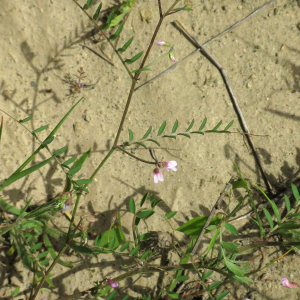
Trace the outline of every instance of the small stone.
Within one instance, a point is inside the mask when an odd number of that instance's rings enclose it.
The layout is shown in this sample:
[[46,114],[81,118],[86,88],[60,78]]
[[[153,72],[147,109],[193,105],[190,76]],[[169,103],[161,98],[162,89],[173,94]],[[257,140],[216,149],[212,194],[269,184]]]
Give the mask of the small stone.
[[252,86],[250,82],[248,82],[246,86],[247,88],[251,88]]
[[79,176],[79,178],[83,178],[87,176],[85,175],[87,174],[83,173]]
[[36,82],[35,81],[31,81],[30,84],[32,87],[36,87]]
[[237,7],[238,10],[242,10],[243,7],[240,5]]
[[279,10],[280,9],[276,8],[274,10],[274,15],[277,15]]

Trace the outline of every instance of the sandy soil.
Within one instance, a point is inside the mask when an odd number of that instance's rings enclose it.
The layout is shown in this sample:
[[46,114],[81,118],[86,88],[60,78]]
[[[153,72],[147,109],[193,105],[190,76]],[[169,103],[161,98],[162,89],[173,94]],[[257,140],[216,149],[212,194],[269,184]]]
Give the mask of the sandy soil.
[[[60,129],[51,145],[54,151],[68,144],[67,158],[92,150],[91,154],[79,175],[87,178],[106,154],[115,137],[130,86],[128,75],[106,42],[94,44],[84,36],[93,28],[85,16],[70,0],[56,1],[52,0],[42,1],[33,0],[15,1],[2,0],[0,15],[1,54],[0,107],[18,120],[33,115],[32,121],[27,124],[31,130],[49,123],[49,131],[38,134],[42,140],[77,100],[84,95],[83,100]],[[224,67],[252,133],[261,135],[254,138],[272,184],[276,187],[287,186],[299,177],[300,155],[298,125],[300,114],[300,52],[299,48],[300,28],[300,2],[291,0],[279,0],[205,48]],[[124,217],[123,225],[129,229],[131,220],[128,210],[129,199],[133,197],[138,202],[147,190],[163,201],[160,212],[179,211],[172,224],[175,228],[195,216],[208,214],[224,185],[234,173],[233,162],[237,163],[244,176],[265,186],[253,157],[239,133],[228,135],[208,134],[204,136],[180,137],[176,140],[163,140],[161,149],[155,151],[160,160],[177,160],[178,173],[165,172],[165,183],[153,184],[152,166],[142,164],[119,152],[114,154],[96,177],[98,181],[91,185],[89,194],[82,198],[82,205],[98,220],[92,225],[97,234],[109,229],[112,215],[119,209]],[[128,140],[128,127],[140,138],[151,125],[155,133],[163,121],[167,121],[166,132],[171,132],[174,121],[179,120],[179,130],[185,130],[193,118],[198,128],[205,116],[208,120],[206,129],[212,129],[221,119],[225,125],[234,119],[233,131],[240,130],[240,125],[219,73],[199,52],[169,73],[135,93],[120,142]],[[157,37],[174,45],[176,59],[181,60],[196,48],[170,23],[178,18],[200,42],[204,43],[264,4],[264,0],[235,0],[193,1],[193,12],[176,14],[165,21]],[[51,294],[41,293],[39,298],[46,297],[50,300],[92,287],[94,281],[119,274],[124,260],[110,256],[101,256],[97,258],[65,257],[77,264],[72,271],[57,265],[55,269],[54,285]],[[254,276],[254,283],[248,287],[235,285],[228,287],[232,294],[226,299],[245,299],[246,292],[256,290],[251,299],[297,299],[298,291],[282,288],[280,281],[283,276],[300,283],[299,257],[294,254],[284,258],[267,270],[274,277],[265,283]],[[38,146],[30,134],[14,121],[4,114],[4,128],[0,154],[1,180],[8,177]],[[134,41],[124,57],[128,58],[147,47],[158,20],[158,7],[156,1],[137,1],[126,22],[118,44],[121,45],[134,35]],[[32,276],[23,269],[20,261],[10,261],[3,248],[0,281],[0,298],[8,297],[12,290],[10,286],[20,286],[20,299],[25,299]],[[56,163],[44,167],[33,192],[34,204],[43,203],[47,197],[62,191],[64,184],[63,174]],[[37,175],[35,174],[3,190],[3,195],[8,202],[20,208],[24,206],[29,185]],[[81,66],[86,73],[85,84],[99,82],[92,88],[82,89],[81,93],[69,97],[69,85],[62,80],[68,74],[74,75]],[[121,282],[121,288],[137,297],[143,288],[149,291],[156,286],[159,275]],[[171,60],[165,59],[153,67],[151,72],[142,74],[140,83],[145,82],[171,65]],[[171,231],[167,224],[163,227],[158,215],[140,230]],[[80,45],[84,43],[97,51],[103,50],[114,62],[114,67]],[[150,61],[165,52],[165,48],[155,46],[150,56]],[[68,222],[61,213],[56,219],[56,226],[67,228]],[[139,148],[132,151],[143,159],[150,159],[147,150]],[[274,248],[264,262],[278,257],[283,253]],[[112,1],[103,1],[105,11],[116,4]],[[40,161],[49,156],[44,151],[35,161]],[[162,4],[164,8],[171,4],[169,0]],[[93,2],[92,9],[96,9],[98,0]],[[135,64],[129,67],[134,70],[139,65]],[[248,204],[243,211],[251,209]],[[145,12],[149,18],[143,20]]]

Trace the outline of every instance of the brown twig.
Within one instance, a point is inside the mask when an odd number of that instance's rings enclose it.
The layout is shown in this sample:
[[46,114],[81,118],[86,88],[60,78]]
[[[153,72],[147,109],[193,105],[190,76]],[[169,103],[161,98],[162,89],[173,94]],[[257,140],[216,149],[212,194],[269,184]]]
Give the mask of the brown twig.
[[244,117],[240,108],[236,97],[229,82],[228,78],[225,72],[222,67],[204,48],[197,40],[193,35],[191,35],[180,21],[176,20],[175,22],[181,27],[183,31],[187,36],[193,40],[197,47],[201,49],[200,52],[218,69],[226,87],[236,112],[242,128],[246,135],[249,144],[254,154],[256,161],[259,166],[262,176],[269,192],[273,195],[276,193],[272,186],[268,179],[268,177],[265,171],[261,160],[251,137],[249,128]]
[[227,184],[226,185],[224,191],[222,191],[221,195],[220,195],[210,213],[210,214],[200,233],[195,244],[191,253],[191,256],[194,256],[197,250],[204,235],[206,229],[210,223],[213,216],[214,216],[215,212],[218,208],[219,203],[223,200],[224,196],[225,195],[226,195],[233,182],[235,178],[236,177],[231,177],[231,178]]
[[[218,39],[223,35],[239,26],[244,22],[249,19],[262,10],[276,1],[274,0],[273,0],[266,3],[265,4],[254,11],[249,15],[228,28],[210,40],[204,43],[203,46],[204,47],[208,45],[214,41]],[[155,81],[155,80],[169,72],[178,66],[183,62],[194,55],[195,54],[201,50],[198,48],[191,53],[183,59],[170,67],[158,75],[151,79],[145,83],[137,87],[134,91],[146,86],[151,83]]]

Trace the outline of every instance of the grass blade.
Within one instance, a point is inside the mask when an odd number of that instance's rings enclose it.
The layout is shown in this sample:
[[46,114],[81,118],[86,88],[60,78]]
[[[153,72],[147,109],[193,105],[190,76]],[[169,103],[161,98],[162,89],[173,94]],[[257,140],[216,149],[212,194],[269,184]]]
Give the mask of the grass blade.
[[[68,112],[61,120],[56,126],[50,134],[48,135],[44,141],[46,141],[50,138],[54,136],[55,134],[62,125],[67,118],[76,106],[81,102],[83,98],[81,98]],[[34,158],[38,153],[40,150],[44,148],[44,144],[42,143],[38,148],[23,164],[16,170],[14,174],[19,172],[23,170]]]

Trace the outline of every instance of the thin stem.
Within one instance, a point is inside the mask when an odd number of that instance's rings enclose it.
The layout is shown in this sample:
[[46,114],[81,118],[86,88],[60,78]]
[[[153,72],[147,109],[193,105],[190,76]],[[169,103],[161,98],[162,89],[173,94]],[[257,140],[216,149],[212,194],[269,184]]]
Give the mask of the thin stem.
[[104,164],[107,160],[112,154],[115,150],[115,148],[112,148],[109,152],[101,162],[97,168],[90,177],[90,178],[88,179],[93,180],[96,175],[100,169]]
[[172,6],[171,4],[171,6],[163,16],[164,17],[166,17],[178,3],[180,0],[176,0],[173,4]]
[[117,134],[114,143],[113,147],[114,149],[117,145],[122,129],[126,118],[131,101],[134,90],[134,88],[136,83],[137,82],[133,80],[131,86],[129,94],[127,100],[125,108],[123,114],[122,119],[121,119]]
[[[111,279],[115,282],[119,282],[132,277],[138,274],[144,274],[158,272],[168,272],[182,270],[190,270],[206,268],[207,269],[212,270],[222,275],[228,277],[229,277],[233,276],[229,273],[211,266],[205,265],[200,264],[202,263],[195,263],[193,264],[183,264],[171,266],[163,266],[147,265],[146,267],[142,268],[138,268],[116,277]],[[57,298],[60,300],[74,299],[75,296],[84,295],[88,294],[86,293],[91,293],[93,296],[94,288],[94,287],[87,290],[68,296],[61,298]],[[107,281],[103,283],[102,288],[108,285]]]
[[130,71],[126,65],[125,62],[119,53],[105,33],[99,26],[95,20],[89,15],[77,1],[78,0],[72,0],[88,17],[93,23],[96,27],[103,35],[109,43],[110,45],[121,61],[127,72],[132,79],[133,77]]
[[90,47],[84,44],[81,44],[79,45],[86,48],[98,56],[102,59],[106,61],[113,66],[114,66],[113,62],[107,58],[100,54],[96,51]]
[[75,204],[73,211],[72,216],[70,223],[68,232],[66,242],[68,245],[71,242],[72,230],[73,225],[75,217],[79,203],[81,195],[82,195],[82,192],[80,192],[77,196]]
[[164,17],[163,16],[162,11],[161,2],[162,1],[158,0],[159,12],[160,18]]
[[193,249],[191,253],[191,256],[194,256],[197,251],[201,241],[207,228],[210,223],[212,218],[214,215],[216,210],[217,210],[219,203],[223,200],[224,196],[225,195],[226,195],[233,182],[235,178],[233,177],[231,177],[231,178],[228,183],[227,183],[225,188],[224,191],[221,192],[221,194],[217,200],[208,217],[198,237]]
[[122,151],[128,155],[134,158],[139,161],[149,164],[155,164],[153,165],[157,164],[157,162],[153,162],[147,161],[136,156],[130,153],[124,149],[120,146],[116,146],[116,148]]
[[186,4],[185,6],[175,11],[170,12],[166,15],[168,16],[179,12],[180,11],[184,10],[187,6]]
[[63,249],[60,252],[52,263],[48,270],[46,272],[43,276],[43,277],[35,291],[34,295],[33,296],[30,300],[34,300],[38,294],[38,293],[45,281],[47,277],[50,273],[54,267],[56,263],[57,263],[61,256],[65,251],[68,247],[68,245],[65,245]]

